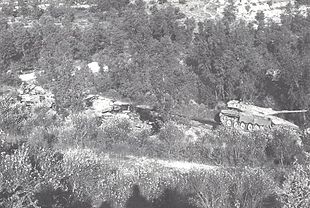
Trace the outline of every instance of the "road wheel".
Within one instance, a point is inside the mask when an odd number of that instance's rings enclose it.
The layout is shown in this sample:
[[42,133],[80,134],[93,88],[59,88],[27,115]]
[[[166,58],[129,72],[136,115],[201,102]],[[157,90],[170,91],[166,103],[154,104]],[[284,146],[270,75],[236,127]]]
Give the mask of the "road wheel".
[[233,123],[234,130],[235,129],[239,129],[240,125],[238,121],[236,119]]
[[227,119],[226,124],[226,126],[230,127],[234,124],[233,123],[231,119]]
[[247,125],[247,129],[251,132],[253,131],[253,125],[254,124],[250,123]]
[[310,128],[306,128],[305,133],[306,131],[306,134],[310,135]]
[[227,117],[221,113],[219,114],[221,115],[219,115],[221,123],[225,124],[225,122],[227,119]]
[[256,131],[260,130],[260,126],[257,124],[254,125],[254,130]]
[[240,127],[242,130],[246,130],[247,128],[246,124],[243,122],[240,123]]

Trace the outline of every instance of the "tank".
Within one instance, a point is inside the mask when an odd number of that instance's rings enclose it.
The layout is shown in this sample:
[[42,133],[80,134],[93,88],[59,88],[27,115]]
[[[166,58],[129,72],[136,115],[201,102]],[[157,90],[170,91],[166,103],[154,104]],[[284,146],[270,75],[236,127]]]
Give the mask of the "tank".
[[236,100],[232,100],[227,103],[227,109],[220,110],[219,117],[220,121],[223,125],[232,127],[237,128],[248,131],[258,130],[264,128],[271,128],[276,125],[280,125],[280,126],[292,128],[297,130],[300,128],[293,123],[281,118],[275,115],[281,114],[294,113],[303,113],[308,111],[306,110],[286,110],[276,111],[271,108],[260,107],[242,102]]

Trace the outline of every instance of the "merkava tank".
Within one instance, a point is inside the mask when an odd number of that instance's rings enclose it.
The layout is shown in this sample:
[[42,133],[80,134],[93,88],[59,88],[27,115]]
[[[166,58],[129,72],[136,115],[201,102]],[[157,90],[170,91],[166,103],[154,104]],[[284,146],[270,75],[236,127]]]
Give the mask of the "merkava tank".
[[285,127],[291,128],[297,130],[300,128],[293,123],[281,118],[275,115],[281,114],[292,113],[303,113],[308,111],[306,110],[286,110],[276,111],[271,108],[266,108],[244,103],[236,100],[232,100],[227,103],[227,109],[220,110],[219,117],[220,121],[223,125],[241,129],[246,131],[250,131],[257,130],[264,128],[271,128],[274,126],[279,125]]

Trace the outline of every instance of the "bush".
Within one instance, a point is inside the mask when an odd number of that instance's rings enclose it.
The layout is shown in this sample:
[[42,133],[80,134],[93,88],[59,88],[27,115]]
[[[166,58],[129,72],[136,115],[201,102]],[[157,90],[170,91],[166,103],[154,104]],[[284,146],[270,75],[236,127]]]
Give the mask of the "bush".
[[56,123],[60,121],[57,121],[58,116],[57,115],[54,111],[50,110],[50,108],[46,107],[34,107],[34,109],[32,105],[33,110],[32,108],[31,113],[29,113],[27,121],[24,124],[23,128],[23,132],[24,134],[28,134],[32,132],[31,131],[37,127],[43,127],[47,128],[58,124]]
[[51,4],[48,8],[47,11],[47,15],[48,13],[51,17],[56,18],[60,18],[66,15],[66,14],[71,10],[65,7],[64,6],[60,7],[55,4]]
[[3,133],[2,135],[0,132],[0,153],[8,154],[10,155],[14,153],[23,143],[23,138],[20,136],[16,135],[12,135]]
[[97,5],[96,10],[96,12],[100,12],[112,10],[112,9],[121,10],[127,6],[125,5],[128,5],[130,1],[128,0],[112,0],[106,1],[96,0],[93,2]]
[[11,155],[4,156],[0,161],[1,175],[1,195],[4,206],[23,207],[31,206],[31,202],[43,207],[48,206],[73,207],[80,203],[85,207],[91,207],[91,201],[108,201],[117,207],[124,207],[130,195],[131,189],[135,185],[141,188],[141,194],[145,196],[147,200],[152,201],[164,194],[170,193],[171,197],[177,197],[177,193],[183,195],[185,204],[188,198],[199,207],[203,207],[207,204],[212,207],[248,207],[257,207],[267,195],[272,193],[275,184],[262,170],[250,168],[230,169],[193,169],[189,171],[165,166],[161,163],[145,161],[141,159],[128,160],[109,157],[104,154],[96,154],[93,150],[80,148],[66,149],[63,155],[43,148],[35,154],[26,146],[22,146]]
[[275,186],[271,178],[260,169],[255,169],[245,168],[243,169],[219,169],[206,173],[202,173],[197,175],[193,174],[189,180],[192,185],[192,189],[194,193],[193,202],[199,206],[197,207],[221,207],[225,208],[236,207],[256,208],[261,206],[264,199],[265,198],[274,193]]
[[18,150],[12,155],[6,155],[2,153],[0,161],[0,185],[1,191],[0,189],[1,206],[6,207],[22,207],[27,204],[31,202],[28,198],[32,196],[33,181],[32,177],[31,172],[32,167],[28,161],[28,149],[24,146],[19,150]]
[[298,0],[295,2],[301,5],[310,5],[310,2],[306,0]]
[[116,158],[111,158],[103,157],[94,153],[93,151],[85,149],[71,149],[66,152],[64,158],[64,167],[68,175],[71,175],[71,183],[80,197],[87,196],[92,196],[92,201],[109,201],[116,207],[124,207],[130,195],[132,187],[139,186],[141,193],[147,200],[159,203],[162,194],[172,193],[171,198],[175,196],[173,193],[179,193],[184,197],[183,201],[191,201],[191,207],[225,207],[229,208],[234,207],[251,207],[255,208],[260,206],[265,198],[274,193],[275,185],[271,178],[265,172],[258,168],[223,169],[219,168],[207,170],[205,169],[193,169],[190,171],[183,171],[176,168],[166,167],[154,161],[154,163],[141,160],[120,160]]
[[100,129],[97,124],[98,124],[96,118],[83,114],[72,114],[63,122],[61,126],[58,127],[56,126],[50,128],[50,131],[54,133],[58,141],[54,148],[65,149],[69,147],[85,146],[94,145],[96,142],[97,136]]
[[301,143],[301,139],[299,134],[289,129],[281,128],[274,128],[270,133],[270,138],[268,141],[266,149],[266,155],[268,159],[272,161],[276,164],[285,165],[291,165],[297,160],[297,156],[303,154],[303,151]]
[[159,0],[158,3],[161,4],[167,3],[167,0]]
[[29,110],[25,107],[27,106],[17,104],[15,105],[11,105],[17,102],[17,97],[14,95],[11,96],[5,97],[5,99],[0,101],[0,126],[3,131],[8,133],[17,134],[21,134],[25,123],[29,115]]
[[119,143],[124,142],[128,140],[129,134],[131,131],[131,125],[128,120],[124,119],[116,119],[111,121],[103,127],[104,133],[104,138],[108,140],[107,141],[108,145],[116,144]]
[[0,160],[0,207],[36,207],[37,202],[36,195],[41,191],[44,186],[48,185],[54,189],[54,190],[63,188],[61,181],[65,176],[63,175],[59,164],[59,160],[55,157],[54,157],[52,152],[42,150],[40,154],[36,155],[36,160],[32,157],[28,146],[23,145],[12,154],[10,155],[6,154],[2,154]]
[[52,132],[47,128],[38,126],[39,127],[34,128],[30,134],[29,134],[27,139],[27,143],[33,154],[39,154],[42,150],[43,149],[52,150],[57,142],[58,142],[58,140],[54,133]]
[[182,141],[185,135],[184,134],[174,123],[170,122],[168,123],[166,123],[160,131],[159,134],[159,139],[164,142],[171,146],[176,143]]
[[9,5],[4,4],[2,8],[2,11],[4,15],[9,17],[16,16],[17,16],[17,11],[15,9],[13,4],[9,4]]
[[221,127],[215,131],[215,134],[206,134],[202,141],[198,141],[197,149],[204,161],[210,161],[216,164],[234,166],[242,166],[246,165],[253,166],[258,166],[267,165],[267,163],[272,163],[276,165],[280,164],[283,165],[291,165],[297,158],[299,156],[303,154],[302,146],[300,143],[300,138],[298,134],[290,130],[282,128],[276,128],[269,130],[258,131],[251,133],[246,133],[234,130],[234,129],[223,127]]
[[55,135],[54,140],[58,140],[54,147],[57,149],[64,149],[76,147],[84,147],[93,148],[99,151],[114,153],[124,154],[128,153],[130,154],[134,154],[138,153],[138,149],[142,146],[143,140],[150,135],[149,131],[145,131],[135,132],[132,129],[132,125],[127,119],[121,118],[104,119],[102,122],[98,122],[98,118],[90,116],[81,113],[79,114],[73,114],[68,117],[66,121],[62,123],[61,127],[54,127],[48,128],[49,133],[45,136],[51,135],[49,136]]
[[283,204],[283,208],[298,207],[305,207],[305,208],[310,206],[310,165],[308,164],[303,166],[301,165],[296,165],[294,166],[294,170],[289,173],[286,177],[286,179],[283,185],[283,188],[278,190],[279,199],[282,203]]
[[266,157],[264,152],[267,145],[267,140],[268,136],[263,132],[256,132],[252,134],[248,134],[242,133],[238,131],[224,127],[220,127],[215,133],[215,135],[207,135],[203,138],[203,142],[200,146],[201,157],[206,161],[210,161],[216,164],[233,166],[248,165],[252,166],[257,165],[262,165],[266,161]]
[[162,155],[160,156],[164,158],[177,159],[182,159],[187,160],[188,152],[189,147],[190,149],[190,144],[186,141],[185,140],[185,135],[183,131],[176,124],[172,122],[167,122],[161,129],[159,133],[158,138],[160,142],[157,144],[159,145],[156,149],[156,151],[158,151],[157,155]]
[[[91,196],[93,201],[104,200],[113,200],[114,203],[123,203],[127,199],[123,195],[128,185],[125,182],[123,176],[119,175],[119,171],[112,159],[107,163],[100,159],[92,150],[86,149],[71,149],[66,151],[64,161],[64,167],[67,173],[71,175],[70,180],[77,198],[82,201],[86,196]],[[122,184],[121,186],[118,184]]]

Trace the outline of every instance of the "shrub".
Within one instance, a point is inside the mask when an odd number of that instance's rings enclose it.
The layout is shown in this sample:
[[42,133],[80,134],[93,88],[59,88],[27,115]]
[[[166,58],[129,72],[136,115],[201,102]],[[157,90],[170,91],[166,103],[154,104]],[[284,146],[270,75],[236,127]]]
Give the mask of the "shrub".
[[191,176],[189,181],[191,182],[194,194],[192,201],[200,207],[230,207],[242,207],[253,208],[260,207],[264,199],[265,198],[274,193],[275,186],[271,178],[260,169],[255,169],[246,168],[242,169],[226,169],[218,170]]
[[158,144],[160,145],[157,147],[157,151],[159,151],[159,155],[163,155],[161,156],[165,158],[182,159],[185,159],[187,154],[187,148],[188,148],[190,144],[189,143],[185,141],[185,135],[183,131],[174,123],[172,122],[167,122],[161,129],[159,133],[158,138],[160,142]]
[[26,204],[33,203],[28,199],[32,196],[33,180],[31,173],[31,166],[28,160],[28,149],[24,146],[19,150],[18,150],[12,155],[6,155],[2,153],[0,161],[0,178],[1,206],[6,207],[25,207]]
[[48,7],[47,12],[51,17],[55,18],[59,18],[65,16],[65,14],[69,11],[67,11],[68,9],[64,7],[58,7],[57,5],[53,4],[52,4]]
[[58,127],[56,126],[49,128],[49,131],[53,132],[56,137],[58,141],[54,148],[58,149],[64,149],[69,147],[86,146],[93,145],[96,141],[100,128],[98,127],[96,118],[87,115],[81,114],[72,114],[63,122],[61,126]]
[[167,3],[167,0],[159,0],[158,3],[161,4]]
[[10,96],[5,98],[5,99],[0,101],[0,123],[1,129],[5,132],[15,134],[21,134],[24,125],[29,115],[29,110],[25,107],[27,106],[19,105],[11,105],[18,101],[16,101],[16,96]]
[[53,125],[56,125],[58,121],[57,122],[58,116],[55,114],[54,116],[53,114],[48,107],[38,107],[34,108],[29,112],[27,121],[24,124],[22,130],[23,128],[23,134],[26,135],[32,132],[32,130],[38,127],[49,127]]
[[0,132],[0,153],[9,154],[11,155],[12,154],[21,146],[23,142],[23,138],[20,136],[16,135],[12,135],[3,133],[2,135]]
[[32,152],[35,154],[40,152],[42,148],[47,149],[53,149],[53,148],[57,142],[58,141],[55,135],[48,128],[39,126],[35,128],[34,128],[30,134],[28,135],[27,142]]
[[284,181],[283,188],[278,190],[279,199],[282,203],[284,208],[299,207],[305,207],[305,208],[310,206],[310,165],[308,164],[304,166],[300,165],[296,165],[294,166],[294,170],[289,173],[286,177],[286,180]]
[[118,10],[122,10],[124,8],[129,4],[129,0],[112,0],[106,1],[96,0],[93,2],[97,5],[96,10],[96,12],[108,11],[114,9]]
[[146,138],[150,136],[151,132],[147,129],[133,132],[132,125],[127,119],[121,118],[106,119],[101,122],[98,122],[98,118],[87,115],[87,114],[80,113],[71,115],[64,121],[60,121],[59,125],[54,125],[47,127],[38,127],[34,128],[29,136],[28,142],[30,143],[32,147],[40,147],[59,149],[61,150],[76,147],[87,147],[106,152],[106,151],[124,154],[128,153],[133,154],[140,153],[139,149],[144,145]]
[[119,173],[112,161],[108,164],[104,163],[92,150],[86,149],[71,149],[65,152],[64,163],[64,167],[66,172],[71,175],[70,180],[77,198],[82,200],[86,196],[92,196],[92,200],[96,201],[99,200],[115,200],[114,202],[121,200],[121,196],[122,192],[118,192],[117,188],[121,188],[117,186],[117,184],[123,182],[117,174]]
[[76,191],[80,197],[86,196],[92,196],[92,201],[110,201],[114,206],[112,207],[124,207],[127,201],[130,196],[131,190],[134,185],[138,185],[141,190],[141,194],[149,200],[152,200],[160,196],[165,189],[173,189],[177,187],[178,183],[182,183],[185,179],[181,178],[180,172],[164,167],[159,164],[149,162],[129,160],[122,160],[122,159],[102,157],[102,155],[95,154],[92,150],[86,149],[72,149],[65,152],[64,162],[64,166],[67,172],[71,177],[72,183]]
[[115,118],[111,119],[105,120],[101,126],[101,130],[98,133],[97,147],[102,150],[116,153],[121,154],[135,154],[138,147],[139,147],[138,142],[134,136],[132,131],[132,127],[130,122],[126,119],[122,118]]
[[298,0],[295,2],[301,5],[310,5],[309,1],[305,0]]
[[132,145],[134,145],[138,147],[142,147],[145,146],[147,139],[152,135],[152,131],[149,127],[149,129],[145,128],[147,129],[138,130],[138,131],[136,130],[132,131],[131,135],[132,135],[134,139],[132,141]]
[[249,12],[251,8],[251,6],[250,5],[246,5],[245,8],[247,12]]
[[267,144],[267,136],[262,132],[257,132],[252,134],[248,134],[242,133],[238,131],[224,127],[220,127],[215,133],[215,135],[206,135],[203,139],[203,141],[200,147],[200,151],[203,158],[207,161],[211,161],[217,164],[233,166],[246,165],[251,165],[251,166],[263,164],[266,160],[264,152]]
[[234,130],[234,129],[223,127],[221,127],[215,131],[215,134],[206,134],[202,141],[198,141],[197,149],[202,158],[206,161],[210,161],[216,164],[238,166],[242,165],[259,166],[266,165],[271,162],[271,163],[285,165],[292,165],[298,156],[303,154],[302,147],[300,144],[300,139],[298,134],[290,130],[282,128],[276,128],[269,130],[258,131],[251,133],[246,133]]
[[167,122],[160,131],[159,134],[159,139],[164,142],[168,144],[168,145],[172,145],[183,140],[184,136],[184,134],[174,123],[170,122]]
[[42,148],[40,154],[33,154],[26,145],[23,145],[11,155],[2,153],[0,157],[0,207],[41,207],[50,206],[58,204],[60,199],[55,198],[51,201],[47,202],[40,197],[49,187],[49,195],[53,194],[53,192],[66,192],[68,188],[68,184],[64,183],[64,179],[67,177],[62,170],[61,163],[61,157],[53,152],[43,149]]
[[13,16],[17,16],[17,11],[15,9],[13,4],[9,4],[9,5],[4,4],[2,10],[3,14],[9,17]]
[[107,125],[107,122],[103,128],[104,132],[104,136],[109,144],[109,145],[116,144],[122,142],[124,142],[128,140],[129,134],[131,131],[131,125],[128,120],[124,119],[114,119],[116,120],[111,120]]
[[296,160],[298,155],[302,154],[302,145],[300,144],[301,140],[299,134],[289,129],[281,128],[274,128],[270,133],[270,138],[268,141],[266,149],[266,156],[276,164],[287,165],[292,165]]
[[91,196],[92,201],[110,201],[116,207],[124,207],[130,195],[132,187],[138,186],[142,195],[149,201],[153,201],[160,204],[162,194],[170,193],[172,199],[177,192],[184,197],[183,201],[190,199],[192,207],[225,207],[229,208],[234,207],[259,207],[264,199],[274,192],[275,186],[272,180],[265,172],[258,168],[223,169],[219,168],[207,170],[205,169],[194,169],[187,171],[182,171],[181,169],[163,166],[161,163],[146,161],[142,159],[122,159],[102,157],[102,155],[95,154],[92,150],[86,149],[72,149],[65,152],[64,159],[64,167],[67,174],[71,175],[70,179],[76,193],[82,198],[86,196]]

